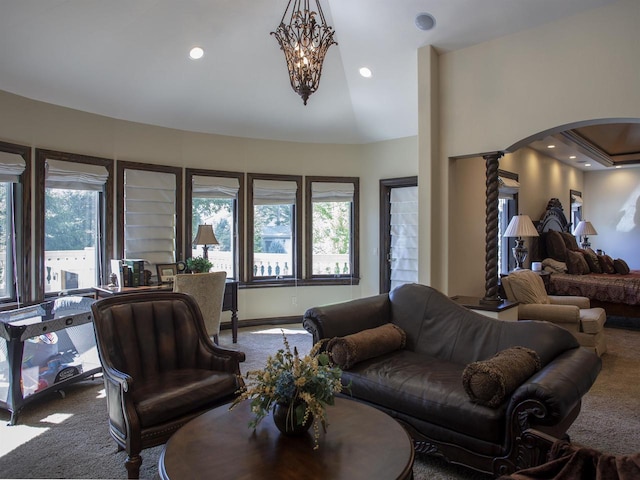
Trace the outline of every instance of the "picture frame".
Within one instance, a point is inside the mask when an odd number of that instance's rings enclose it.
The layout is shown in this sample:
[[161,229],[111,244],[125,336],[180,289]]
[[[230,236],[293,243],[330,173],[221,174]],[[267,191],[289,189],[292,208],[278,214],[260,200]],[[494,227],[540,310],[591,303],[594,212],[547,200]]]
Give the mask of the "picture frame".
[[171,263],[169,264],[156,264],[157,270],[158,283],[173,283],[175,275],[177,275],[177,263]]

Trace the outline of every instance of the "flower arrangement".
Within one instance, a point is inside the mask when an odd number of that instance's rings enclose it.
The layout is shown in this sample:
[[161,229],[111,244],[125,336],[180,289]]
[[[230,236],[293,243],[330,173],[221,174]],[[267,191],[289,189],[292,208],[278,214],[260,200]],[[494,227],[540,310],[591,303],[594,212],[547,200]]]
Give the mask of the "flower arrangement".
[[254,429],[268,413],[278,405],[287,407],[287,422],[295,423],[299,426],[313,422],[315,445],[314,449],[318,449],[319,423],[325,432],[328,425],[325,407],[334,404],[334,395],[342,391],[341,375],[343,371],[338,367],[332,365],[327,354],[320,352],[323,342],[317,342],[308,354],[301,359],[296,348],[291,351],[287,338],[283,331],[284,348],[278,350],[275,356],[269,356],[264,369],[246,372],[247,383],[231,406],[232,408],[243,400],[251,400],[251,411],[255,416],[248,426]]

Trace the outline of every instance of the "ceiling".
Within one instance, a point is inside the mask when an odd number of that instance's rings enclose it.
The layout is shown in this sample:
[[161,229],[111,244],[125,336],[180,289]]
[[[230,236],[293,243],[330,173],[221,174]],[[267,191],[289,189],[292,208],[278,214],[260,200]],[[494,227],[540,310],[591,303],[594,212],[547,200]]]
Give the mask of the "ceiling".
[[[417,75],[416,52],[420,46],[432,45],[442,52],[459,49],[615,2],[613,0],[321,0],[327,21],[335,28],[338,45],[328,49],[319,90],[310,97],[307,107],[290,87],[283,54],[270,34],[277,26],[288,1],[281,0],[1,0],[0,15],[0,90],[54,104],[121,119],[185,130],[253,138],[326,143],[364,143],[417,135]],[[436,17],[434,29],[422,32],[414,24],[415,15],[426,12]],[[197,61],[187,58],[190,47],[197,45],[205,49],[204,57]],[[365,80],[357,71],[364,65],[372,69],[373,77]],[[582,128],[576,133],[589,136],[593,133]],[[616,148],[611,154],[627,153]]]

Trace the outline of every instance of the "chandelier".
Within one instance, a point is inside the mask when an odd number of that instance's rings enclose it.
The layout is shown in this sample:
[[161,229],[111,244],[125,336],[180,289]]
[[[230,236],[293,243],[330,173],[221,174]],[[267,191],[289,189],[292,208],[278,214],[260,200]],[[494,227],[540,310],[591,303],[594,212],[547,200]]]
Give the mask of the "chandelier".
[[[271,32],[276,38],[285,56],[291,85],[294,91],[301,96],[305,106],[310,95],[316,91],[319,85],[323,62],[327,51],[332,44],[338,44],[333,39],[334,31],[332,27],[328,26],[318,0],[314,0],[318,12],[310,10],[310,0],[290,0],[281,21],[275,32]],[[290,15],[288,9],[293,5]]]

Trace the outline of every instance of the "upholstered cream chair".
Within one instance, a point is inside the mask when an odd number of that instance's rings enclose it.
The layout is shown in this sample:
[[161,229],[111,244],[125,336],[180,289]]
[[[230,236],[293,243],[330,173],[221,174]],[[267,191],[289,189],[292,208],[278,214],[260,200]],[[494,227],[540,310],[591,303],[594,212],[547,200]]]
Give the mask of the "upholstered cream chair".
[[582,346],[587,348],[601,356],[607,351],[604,333],[604,325],[606,321],[606,314],[603,308],[590,308],[590,301],[587,297],[575,296],[559,296],[547,295],[542,278],[538,274],[527,269],[521,269],[513,272],[502,278],[502,284],[508,299],[519,302],[518,309],[518,316],[519,320],[529,319],[549,321],[572,332]]
[[218,344],[218,337],[220,329],[221,314],[225,288],[226,272],[220,270],[220,272],[185,274],[179,274],[174,277],[174,282],[173,291],[185,293],[192,295],[195,299],[202,313],[208,335],[214,338],[215,343]]

